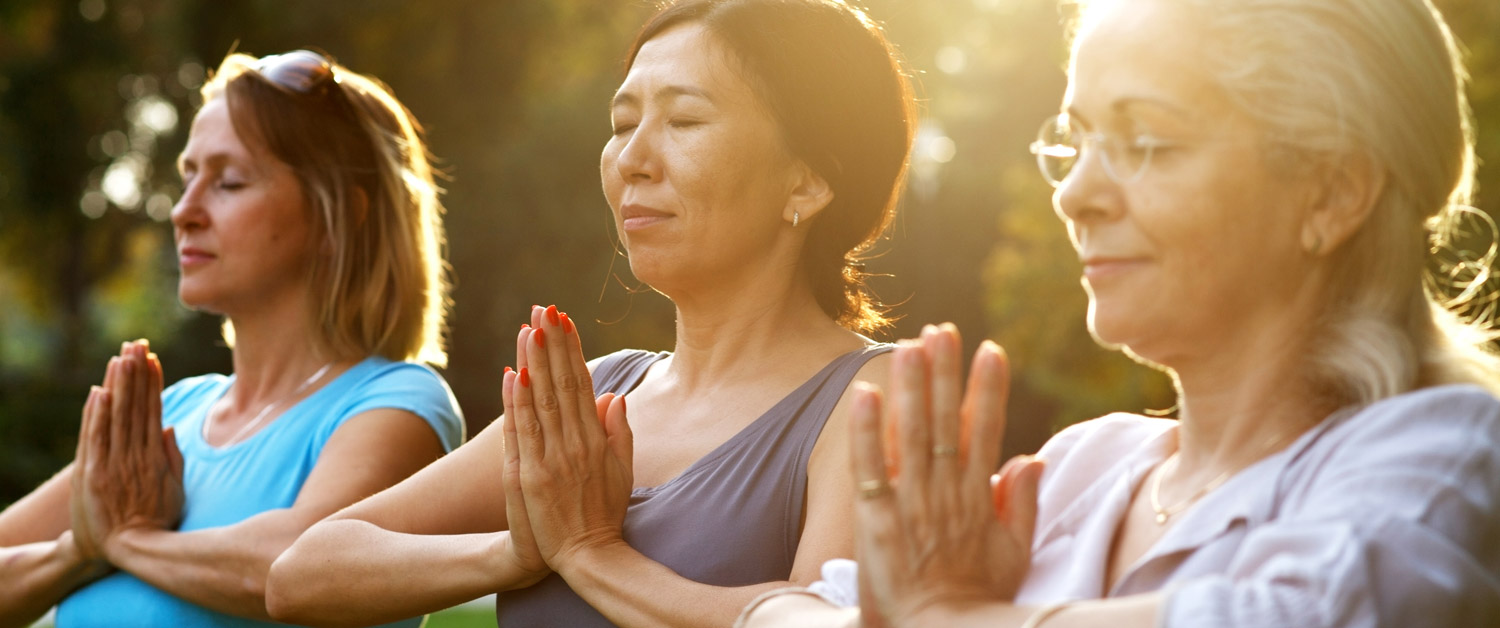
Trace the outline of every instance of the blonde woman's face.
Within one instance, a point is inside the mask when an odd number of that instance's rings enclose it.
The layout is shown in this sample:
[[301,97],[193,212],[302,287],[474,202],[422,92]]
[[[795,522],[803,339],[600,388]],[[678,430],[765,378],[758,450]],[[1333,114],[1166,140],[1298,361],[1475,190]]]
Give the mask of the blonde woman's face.
[[188,142],[178,161],[184,192],[171,214],[180,267],[179,298],[187,306],[232,316],[292,299],[306,299],[308,271],[313,253],[305,203],[299,182],[289,166],[259,147],[246,143],[235,131],[224,96],[207,102],[194,119]]
[[1102,134],[1124,151],[1154,147],[1144,169],[1133,179],[1109,175],[1096,148],[1088,149],[1055,193],[1054,204],[1083,263],[1082,283],[1090,298],[1089,327],[1102,343],[1122,346],[1155,363],[1173,367],[1228,349],[1285,320],[1285,308],[1306,289],[1307,259],[1300,247],[1306,189],[1272,172],[1261,137],[1251,120],[1233,108],[1202,66],[1202,42],[1194,27],[1157,2],[1114,3],[1079,39],[1064,107],[1076,129]]
[[635,275],[665,293],[706,285],[731,285],[743,279],[734,275],[764,267],[769,256],[777,263],[796,264],[796,250],[776,251],[783,237],[784,211],[797,179],[796,161],[782,144],[780,130],[717,38],[695,23],[668,29],[642,45],[611,106],[612,135],[601,154],[601,182]]

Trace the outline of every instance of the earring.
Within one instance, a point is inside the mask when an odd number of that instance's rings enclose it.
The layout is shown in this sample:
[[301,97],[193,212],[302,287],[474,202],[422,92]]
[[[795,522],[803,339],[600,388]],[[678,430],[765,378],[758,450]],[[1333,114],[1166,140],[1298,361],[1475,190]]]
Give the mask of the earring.
[[1313,234],[1313,241],[1310,246],[1306,247],[1308,254],[1316,256],[1320,253],[1323,242],[1321,234]]
[[800,219],[800,213],[794,210],[794,213],[792,223],[792,227],[794,228],[798,226]]

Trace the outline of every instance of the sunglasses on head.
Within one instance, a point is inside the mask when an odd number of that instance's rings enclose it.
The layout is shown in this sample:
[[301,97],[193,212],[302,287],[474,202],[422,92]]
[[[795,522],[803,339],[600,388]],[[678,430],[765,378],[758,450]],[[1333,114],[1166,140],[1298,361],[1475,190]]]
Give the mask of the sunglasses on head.
[[286,53],[266,56],[259,59],[254,66],[255,71],[270,82],[289,91],[299,94],[307,94],[324,90],[328,84],[337,84],[338,80],[333,71],[333,63],[324,55],[308,50],[296,50]]

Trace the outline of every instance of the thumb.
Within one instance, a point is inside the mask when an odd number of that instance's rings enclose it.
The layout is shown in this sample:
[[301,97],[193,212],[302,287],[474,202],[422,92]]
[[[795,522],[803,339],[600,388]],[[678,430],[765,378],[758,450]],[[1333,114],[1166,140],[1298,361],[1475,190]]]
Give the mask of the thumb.
[[612,404],[613,400],[617,395],[614,393],[604,393],[595,398],[596,408],[595,407],[599,423],[608,433],[609,429],[607,423],[609,409]]
[[633,434],[628,424],[625,396],[621,395],[611,399],[605,413],[605,425],[608,444],[613,454],[624,464],[626,469],[633,470]]
[[1045,468],[1044,460],[1032,456],[1017,456],[1006,463],[999,473],[991,478],[992,497],[997,518],[1018,536],[1029,541],[1034,535],[1040,479]]

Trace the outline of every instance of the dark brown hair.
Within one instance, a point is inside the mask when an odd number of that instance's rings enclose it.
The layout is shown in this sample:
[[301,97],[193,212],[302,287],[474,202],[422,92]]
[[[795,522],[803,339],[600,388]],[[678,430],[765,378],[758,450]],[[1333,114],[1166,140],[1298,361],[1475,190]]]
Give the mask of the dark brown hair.
[[883,309],[866,287],[862,261],[892,220],[905,175],[916,122],[915,100],[899,57],[878,26],[860,10],[841,0],[681,0],[668,3],[641,28],[625,62],[627,72],[643,44],[665,31],[681,24],[700,24],[727,45],[763,104],[774,116],[791,151],[830,184],[835,199],[810,222],[800,265],[822,309],[846,328],[868,332],[889,324]]

